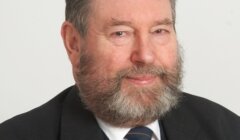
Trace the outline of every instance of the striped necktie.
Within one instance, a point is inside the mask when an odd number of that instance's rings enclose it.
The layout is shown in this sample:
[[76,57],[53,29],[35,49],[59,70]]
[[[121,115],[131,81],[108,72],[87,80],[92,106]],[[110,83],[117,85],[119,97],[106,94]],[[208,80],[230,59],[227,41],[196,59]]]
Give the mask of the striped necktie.
[[151,140],[153,133],[151,129],[150,131],[150,129],[146,127],[140,126],[141,127],[136,127],[131,129],[124,138],[126,140]]

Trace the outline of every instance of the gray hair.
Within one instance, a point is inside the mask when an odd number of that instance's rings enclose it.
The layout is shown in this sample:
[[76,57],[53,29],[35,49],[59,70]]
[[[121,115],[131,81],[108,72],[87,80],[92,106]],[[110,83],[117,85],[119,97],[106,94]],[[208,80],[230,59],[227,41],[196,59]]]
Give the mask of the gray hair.
[[[87,33],[88,28],[87,23],[88,23],[88,19],[90,12],[90,4],[91,0],[64,0],[66,1],[66,5],[65,16],[66,20],[72,23],[77,29],[80,34],[80,35],[84,37]],[[175,23],[176,15],[175,8],[176,0],[170,0],[172,11],[173,21],[175,27]]]

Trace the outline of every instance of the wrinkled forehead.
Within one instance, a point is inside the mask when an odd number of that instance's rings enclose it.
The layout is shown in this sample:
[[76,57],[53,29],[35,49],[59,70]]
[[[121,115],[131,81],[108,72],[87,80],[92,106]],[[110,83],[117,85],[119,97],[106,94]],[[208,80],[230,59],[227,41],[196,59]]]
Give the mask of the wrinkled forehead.
[[172,13],[170,0],[92,0],[91,6],[92,16],[95,18],[109,18],[116,17],[121,19],[130,20],[134,20],[134,18],[136,18],[144,21],[145,18],[163,18],[163,19],[167,18],[172,19]]

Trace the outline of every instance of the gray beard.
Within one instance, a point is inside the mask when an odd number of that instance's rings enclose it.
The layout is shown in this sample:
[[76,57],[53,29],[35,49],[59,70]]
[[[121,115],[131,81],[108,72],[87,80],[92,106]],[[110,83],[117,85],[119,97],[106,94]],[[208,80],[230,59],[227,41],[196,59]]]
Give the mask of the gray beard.
[[[108,123],[114,126],[123,127],[131,127],[148,124],[162,117],[173,108],[177,105],[182,94],[179,88],[181,84],[182,74],[181,70],[182,68],[182,60],[179,53],[177,65],[173,70],[166,70],[162,67],[148,66],[137,67],[135,66],[121,71],[116,74],[116,77],[107,79],[101,74],[97,73],[98,68],[95,65],[97,64],[95,60],[87,55],[87,53],[82,53],[80,60],[79,69],[76,80],[80,92],[79,94],[81,99],[88,109],[93,112],[95,116]],[[122,79],[129,75],[133,75],[136,74],[150,74],[157,75],[163,82],[163,84],[154,86],[150,88],[137,88],[133,86],[130,86],[123,90],[121,87]],[[150,100],[151,102],[147,104],[143,104],[146,99]],[[132,93],[128,93],[129,90]]]

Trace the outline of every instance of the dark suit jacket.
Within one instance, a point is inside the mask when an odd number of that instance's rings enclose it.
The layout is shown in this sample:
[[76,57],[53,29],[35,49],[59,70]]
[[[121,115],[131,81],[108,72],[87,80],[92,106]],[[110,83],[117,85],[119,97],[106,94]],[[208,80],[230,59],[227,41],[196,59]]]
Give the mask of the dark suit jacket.
[[[64,91],[47,103],[31,111],[15,117],[5,122],[0,125],[0,140],[107,140],[105,135],[98,125],[92,113],[86,109],[79,99],[77,94],[78,90],[74,85]],[[236,115],[224,108],[208,100],[184,93],[182,100],[177,108],[174,109],[170,112],[161,120],[167,139],[168,140],[240,140],[240,118]]]

